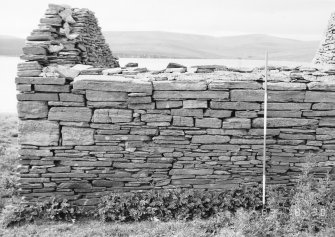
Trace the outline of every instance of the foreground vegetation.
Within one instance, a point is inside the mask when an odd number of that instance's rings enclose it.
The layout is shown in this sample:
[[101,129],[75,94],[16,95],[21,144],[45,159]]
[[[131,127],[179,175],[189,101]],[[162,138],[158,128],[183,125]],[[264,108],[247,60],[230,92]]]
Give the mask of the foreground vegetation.
[[17,177],[14,170],[17,165],[17,121],[15,116],[5,115],[0,115],[2,123],[0,129],[0,236],[163,236],[335,236],[335,193],[334,188],[329,188],[329,176],[322,179],[315,178],[312,171],[316,163],[308,163],[300,177],[298,185],[294,189],[278,186],[268,188],[267,206],[263,211],[262,206],[260,188],[243,188],[235,190],[222,192],[202,192],[189,190],[155,191],[139,194],[111,194],[103,198],[100,204],[95,208],[89,211],[73,207],[65,200],[52,199],[45,202],[30,206],[21,204],[17,196]]

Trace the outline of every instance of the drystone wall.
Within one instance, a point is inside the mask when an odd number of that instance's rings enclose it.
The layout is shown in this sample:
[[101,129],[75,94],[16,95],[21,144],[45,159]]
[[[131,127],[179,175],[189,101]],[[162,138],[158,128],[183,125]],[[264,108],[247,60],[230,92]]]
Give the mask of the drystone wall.
[[[21,92],[18,96],[18,112],[20,119],[21,194],[27,199],[59,195],[73,201],[76,205],[95,205],[101,196],[110,191],[136,191],[163,188],[225,189],[243,185],[256,185],[261,182],[262,166],[264,76],[262,70],[245,71],[229,69],[208,73],[138,73],[134,76],[121,73],[110,75],[86,75],[91,74],[106,74],[112,70],[91,69],[82,71],[73,81],[60,77],[16,77],[16,83]],[[335,155],[335,94],[334,71],[322,71],[312,68],[291,69],[273,68],[269,72],[268,96],[267,165],[268,183],[293,185],[309,153],[317,153],[316,159],[320,166],[315,172],[321,175],[334,171]]]
[[335,63],[335,38],[334,34],[335,26],[335,12],[333,13],[332,13],[330,18],[322,40],[321,41],[320,45],[313,60],[313,63],[317,64],[326,65],[334,65]]
[[[26,200],[58,196],[68,199],[76,205],[94,206],[98,203],[100,197],[112,191],[130,192],[164,188],[225,189],[233,188],[242,185],[257,185],[261,182],[262,166],[264,74],[262,69],[237,69],[220,66],[198,66],[190,74],[190,68],[171,63],[165,70],[151,72],[132,63],[122,69],[106,44],[92,12],[86,9],[77,9],[64,5],[50,5],[38,29],[33,31],[23,50],[25,62],[19,63],[16,81],[18,94],[20,177],[20,192]],[[293,185],[301,171],[305,158],[311,154],[315,154],[319,167],[313,171],[321,176],[328,172],[334,175],[335,127],[335,71],[330,69],[270,67],[269,74],[267,149],[267,182],[271,184],[282,184]]]
[[[49,8],[47,9],[43,18],[41,18],[38,28],[32,31],[31,35],[27,37],[26,45],[23,49],[23,54],[20,58],[27,61],[39,62],[37,63],[43,66],[52,65],[54,64],[61,65],[87,64],[101,67],[119,67],[117,59],[113,56],[111,51],[106,43],[99,26],[97,20],[92,12],[87,9],[82,9],[72,8],[66,5],[61,5],[49,4]],[[19,75],[26,76],[39,76],[42,72],[42,67],[33,67],[34,71],[24,72],[28,70],[20,70]]]

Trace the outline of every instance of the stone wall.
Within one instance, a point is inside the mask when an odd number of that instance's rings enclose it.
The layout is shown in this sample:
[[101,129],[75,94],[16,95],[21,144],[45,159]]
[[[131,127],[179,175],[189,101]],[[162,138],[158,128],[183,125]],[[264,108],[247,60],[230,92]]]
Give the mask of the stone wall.
[[[82,9],[72,8],[66,5],[61,5],[49,4],[49,7],[46,11],[44,17],[40,19],[40,23],[37,29],[33,30],[27,38],[26,45],[23,49],[23,54],[20,58],[27,61],[37,62],[41,65],[45,66],[54,64],[61,65],[87,64],[99,67],[118,67],[119,65],[116,59],[112,55],[111,51],[106,43],[99,26],[97,20],[92,12],[87,9]],[[42,72],[40,68],[33,68],[36,70],[25,76],[37,76]],[[20,73],[24,76],[24,71]]]
[[[199,66],[190,73],[184,66],[171,63],[165,71],[149,71],[132,63],[122,69],[106,44],[92,12],[86,9],[77,9],[51,4],[37,30],[33,31],[23,50],[25,62],[19,63],[17,80],[18,102],[20,158],[20,192],[26,200],[56,196],[64,197],[77,205],[91,206],[98,202],[100,197],[111,191],[130,192],[164,188],[226,189],[244,185],[258,185],[262,178],[264,72],[260,69],[238,69],[221,66]],[[267,175],[267,183],[294,185],[307,156],[315,153],[319,167],[313,171],[322,177],[328,172],[334,174],[335,155],[335,71],[330,69],[270,67],[268,88]]]
[[334,65],[335,63],[335,37],[334,33],[335,27],[335,12],[333,13],[332,13],[325,31],[319,47],[313,60],[313,63],[317,64],[326,65]]
[[[103,71],[92,69],[81,71],[79,76],[73,82],[61,77],[17,77],[16,81],[18,88],[21,92],[18,96],[18,113],[21,120],[19,140],[21,146],[20,155],[21,193],[27,199],[59,195],[74,201],[78,205],[94,205],[102,195],[109,191],[134,191],[158,188],[170,188],[223,189],[244,185],[258,185],[262,177],[263,112],[263,71],[256,69],[248,71],[229,69],[208,73],[139,73],[135,75],[116,74],[112,75],[86,75],[94,71],[98,74],[107,74]],[[267,172],[269,184],[294,184],[308,153],[317,153],[317,161],[320,166],[315,172],[323,176],[327,172],[334,172],[335,156],[335,93],[334,72],[317,70],[313,68],[303,68],[291,70],[283,68],[271,68],[268,87],[269,91],[267,145]]]

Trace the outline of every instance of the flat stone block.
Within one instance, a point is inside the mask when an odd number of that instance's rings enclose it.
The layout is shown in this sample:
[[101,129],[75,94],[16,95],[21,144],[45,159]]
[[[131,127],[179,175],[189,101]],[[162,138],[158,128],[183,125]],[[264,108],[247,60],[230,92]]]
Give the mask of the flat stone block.
[[124,183],[123,182],[119,182],[108,180],[94,180],[92,183],[93,186],[96,187],[123,187],[124,185]]
[[[305,98],[305,91],[291,91],[287,90],[289,91],[269,91],[268,94],[268,101],[271,102],[303,102]],[[263,100],[264,102],[264,97]]]
[[226,110],[219,110],[207,109],[204,114],[204,117],[211,117],[220,118],[231,117],[232,111]]
[[321,118],[319,123],[319,127],[320,126],[335,127],[335,118]]
[[207,108],[207,101],[197,100],[184,100],[183,103],[183,108]]
[[141,121],[148,122],[170,122],[172,120],[172,116],[171,115],[159,114],[144,114],[142,115],[141,116]]
[[280,139],[295,140],[315,140],[315,135],[307,134],[292,134],[280,133],[279,136]]
[[69,173],[71,169],[69,166],[61,166],[59,167],[53,167],[46,169],[49,171],[47,172],[58,173]]
[[196,127],[205,128],[221,128],[222,122],[223,121],[217,118],[208,118],[198,119],[197,117],[195,125]]
[[26,62],[18,63],[17,67],[18,71],[33,70],[39,70],[41,71],[43,67],[37,62],[35,61],[31,62]]
[[15,82],[17,84],[37,84],[54,85],[64,85],[66,82],[65,78],[47,77],[16,77]]
[[60,93],[59,96],[60,101],[69,102],[84,102],[84,96],[79,94],[67,93]]
[[143,103],[145,104],[141,103],[137,104],[133,103],[135,104],[128,104],[128,108],[127,106],[128,109],[141,110],[151,110],[155,109],[155,103]]
[[233,89],[260,89],[262,88],[262,84],[257,82],[243,81],[212,81],[208,86],[210,91],[211,90],[216,90]]
[[[238,139],[234,138],[230,140],[230,143],[233,144],[242,145],[247,144],[252,145],[263,144],[264,142],[264,140],[262,139]],[[276,142],[276,140],[267,139],[266,142],[266,144],[275,144]]]
[[59,126],[57,122],[55,122],[44,120],[23,120],[25,121],[20,121],[19,126],[19,144],[24,145],[48,146],[56,146],[58,145],[59,135]]
[[93,122],[98,123],[114,123],[131,122],[132,120],[132,112],[131,110],[121,109],[96,109],[94,112],[93,118]]
[[17,84],[16,86],[16,90],[22,92],[31,92],[32,90],[32,85],[30,84]]
[[158,109],[162,109],[177,108],[181,108],[183,104],[182,101],[174,101],[170,100],[172,101],[156,101],[156,108]]
[[222,128],[231,129],[247,129],[251,128],[251,120],[246,118],[227,118],[229,119],[225,119],[222,124]]
[[17,107],[18,113],[18,117],[22,119],[41,118],[46,118],[48,115],[48,106],[46,102],[40,101],[19,101]]
[[54,107],[84,107],[85,105],[85,103],[83,102],[73,102],[57,101],[49,101],[48,104],[49,106]]
[[306,91],[305,103],[306,102],[330,102],[334,103],[335,101],[335,92],[322,92],[310,91]]
[[203,110],[201,109],[172,109],[171,111],[171,115],[175,116],[190,117],[195,117],[202,118],[203,116]]
[[24,156],[31,156],[44,157],[53,156],[53,154],[50,150],[46,150],[30,149],[20,149],[19,151],[19,155]]
[[260,110],[260,104],[258,103],[239,102],[227,102],[215,101],[211,101],[210,104],[210,108],[215,109],[234,110]]
[[[310,126],[314,126],[318,124],[318,120],[314,119],[309,119],[289,118],[268,118],[267,121],[267,126],[270,127],[293,127]],[[264,126],[264,122],[263,118],[254,118],[252,122],[252,127],[262,127]]]
[[[225,145],[219,144],[213,144],[209,145],[204,145],[200,146],[200,149],[207,150],[214,150],[231,151],[236,152],[240,150],[241,149],[239,145],[223,144]],[[205,152],[204,154],[206,154]]]
[[180,126],[193,127],[194,125],[194,121],[192,117],[185,117],[177,116],[173,116],[173,126]]
[[169,173],[169,175],[210,175],[214,173],[213,169],[171,169]]
[[166,169],[172,167],[172,164],[158,163],[133,163],[127,162],[129,163],[114,162],[113,165],[114,168],[132,169],[143,168],[163,169]]
[[210,179],[175,179],[177,180],[172,180],[171,184],[173,185],[177,185],[194,184],[208,184],[214,181]]
[[[64,160],[65,161],[61,161],[60,164],[65,166],[82,167],[111,167],[112,163],[113,162],[107,161],[88,161]],[[81,177],[80,174],[84,175],[82,177],[85,177],[85,175],[91,175],[89,174],[80,173],[79,172],[77,177]],[[75,177],[76,173],[71,173],[73,174],[68,174],[68,177]],[[56,174],[50,174],[51,175],[55,177],[58,175]],[[66,177],[66,173],[65,176],[63,177]],[[50,175],[49,174],[45,174],[48,175]],[[75,176],[72,176],[73,175]]]
[[40,70],[26,70],[24,71],[18,71],[17,74],[18,77],[37,77],[43,72]]
[[68,85],[35,85],[34,88],[35,91],[40,92],[70,92],[70,86]]
[[148,95],[152,95],[152,86],[151,82],[144,81],[140,80],[131,79],[119,76],[112,76],[90,75],[81,75],[76,77],[73,85],[74,89],[83,89],[90,90],[105,91],[128,92],[143,92]]
[[157,100],[161,100],[166,99],[164,100],[187,99],[214,99],[227,100],[229,97],[229,92],[225,91],[154,91],[153,98]]
[[304,117],[331,117],[335,116],[335,110],[328,110],[324,111],[318,110],[320,111],[304,111],[303,114]]
[[91,109],[84,107],[52,107],[49,111],[48,120],[70,121],[87,122],[91,122],[92,113]]
[[[267,115],[268,117],[277,118],[298,118],[302,117],[302,112],[300,111],[293,111],[289,110],[287,111],[281,110],[283,111],[268,111]],[[263,111],[260,113],[258,114],[264,114]]]
[[126,109],[127,107],[127,103],[125,102],[99,102],[87,101],[87,107],[92,108],[105,108],[112,109],[110,108],[117,109]]
[[22,94],[17,94],[17,100],[20,101],[58,101],[59,99],[58,94],[56,93],[20,93]]
[[96,142],[111,141],[117,141],[115,142],[124,141],[148,141],[152,139],[148,136],[144,135],[94,135],[94,139]]
[[230,94],[231,101],[251,101],[249,102],[256,101],[264,101],[264,91],[262,90],[232,90],[231,89]]
[[191,91],[195,90],[196,91],[206,90],[207,89],[207,85],[205,81],[153,81],[153,84],[154,90],[173,91],[171,90]]
[[239,185],[238,184],[234,184],[227,182],[227,184],[213,184],[197,185],[193,185],[193,188],[197,188],[202,189],[206,188],[207,189],[220,189],[224,190],[235,189],[239,187]]
[[87,90],[86,92],[86,96],[87,100],[92,101],[122,101],[127,101],[128,97],[127,93],[125,92],[111,92],[101,91]]
[[61,183],[58,185],[58,189],[91,189],[92,187],[93,186],[89,183],[85,182],[68,182],[66,183]]
[[[254,118],[258,117],[257,112],[255,111],[235,111],[235,117],[242,118]],[[269,111],[268,112],[269,114]]]
[[117,146],[113,146],[109,145],[107,146],[97,145],[95,146],[76,146],[75,148],[76,150],[85,151],[95,151],[99,152],[116,151],[122,151],[123,149],[124,148]]
[[61,134],[62,132],[62,145],[90,145],[94,144],[93,133],[94,135],[94,129],[88,128],[69,127],[63,126],[62,129]]
[[297,91],[306,90],[306,84],[304,83],[296,83],[290,82],[292,83],[286,82],[268,82],[267,84],[268,90],[288,91]]
[[335,91],[335,83],[332,81],[329,81],[325,82],[311,82],[307,84],[309,90],[322,91]]
[[22,48],[24,54],[40,55],[46,55],[46,53],[47,53],[45,48],[37,46],[26,46]]
[[19,182],[22,183],[46,183],[50,182],[50,179],[48,178],[20,178]]
[[139,97],[129,97],[127,101],[128,103],[133,104],[148,104],[149,102],[149,105],[152,101],[151,96],[143,96]]
[[[282,111],[289,110],[298,110],[296,111],[305,110],[310,110],[312,104],[310,103],[268,103],[267,107],[269,111],[270,110],[284,110]],[[264,104],[262,104],[262,111],[264,108]]]
[[211,143],[225,143],[229,142],[230,139],[229,136],[211,135],[196,135],[192,137],[192,143],[210,144]]

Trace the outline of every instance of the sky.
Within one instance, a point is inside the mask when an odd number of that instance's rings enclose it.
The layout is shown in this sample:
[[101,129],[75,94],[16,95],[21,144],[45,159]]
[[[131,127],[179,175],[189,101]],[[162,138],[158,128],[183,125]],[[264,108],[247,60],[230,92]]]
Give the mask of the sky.
[[22,37],[26,37],[37,25],[49,3],[67,4],[72,7],[87,8],[95,12],[103,31],[164,31],[221,36],[249,34],[266,34],[288,38],[304,40],[320,40],[329,20],[331,12],[335,11],[335,0],[93,0],[53,0],[49,1],[41,0],[5,0],[1,2],[0,15],[0,34]]

